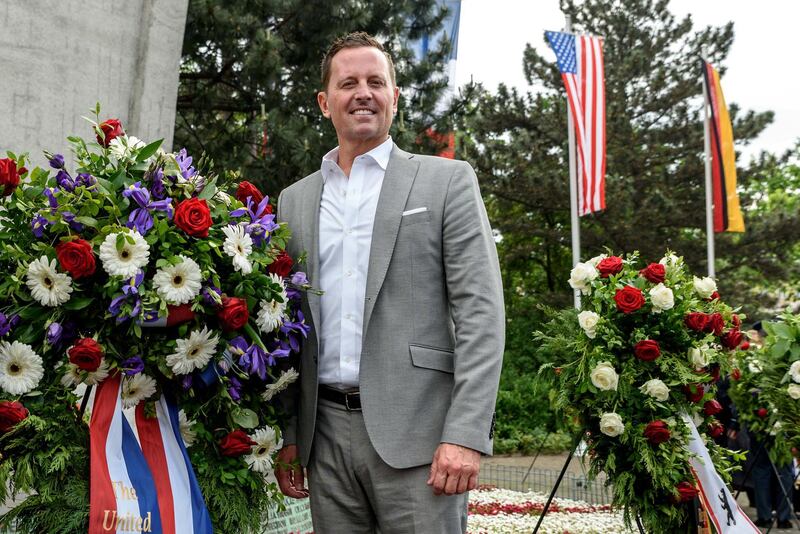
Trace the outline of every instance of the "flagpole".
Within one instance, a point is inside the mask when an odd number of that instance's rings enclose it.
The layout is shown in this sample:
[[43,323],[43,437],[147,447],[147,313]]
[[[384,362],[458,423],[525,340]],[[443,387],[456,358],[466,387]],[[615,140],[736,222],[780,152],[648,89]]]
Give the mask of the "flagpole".
[[[575,140],[575,132],[572,114],[567,104],[567,110],[568,146],[570,189],[571,223],[573,267],[580,262],[580,225],[578,212],[577,185],[576,149]],[[581,309],[581,295],[580,290],[573,290],[574,302],[575,309]],[[571,33],[571,19],[570,15],[565,15],[566,22],[565,27],[565,32]]]
[[707,252],[708,276],[714,278],[715,276],[715,255],[713,209],[713,195],[711,161],[710,134],[710,122],[708,89],[705,75],[707,51],[703,46],[702,53],[703,66],[702,83],[704,102],[704,143],[706,210]]

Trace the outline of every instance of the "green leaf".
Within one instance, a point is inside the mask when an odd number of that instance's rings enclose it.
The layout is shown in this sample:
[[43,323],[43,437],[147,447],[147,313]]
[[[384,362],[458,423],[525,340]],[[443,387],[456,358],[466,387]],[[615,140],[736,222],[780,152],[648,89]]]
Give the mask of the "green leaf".
[[62,307],[65,309],[74,311],[83,309],[87,307],[94,299],[90,297],[86,297],[82,298],[73,298],[66,302]]
[[250,429],[256,428],[258,425],[258,416],[254,411],[244,408],[234,412],[233,417],[234,422],[243,428]]
[[90,227],[95,228],[97,225],[97,221],[95,218],[87,216],[79,216],[74,219],[78,222]]
[[126,241],[124,233],[119,233],[116,238],[116,249],[119,253],[123,250]]
[[200,193],[197,198],[209,200],[217,193],[217,187],[213,184],[209,184]]
[[157,153],[156,152],[163,142],[163,139],[160,139],[149,144],[140,150],[135,161],[140,162],[144,161],[154,154]]

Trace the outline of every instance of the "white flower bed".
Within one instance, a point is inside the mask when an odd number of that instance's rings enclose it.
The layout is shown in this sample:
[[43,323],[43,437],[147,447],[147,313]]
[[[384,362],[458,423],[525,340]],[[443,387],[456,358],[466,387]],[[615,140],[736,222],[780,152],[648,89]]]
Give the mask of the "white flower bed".
[[[470,492],[468,528],[469,534],[528,534],[533,531],[547,498],[545,494],[530,492],[519,492],[502,489],[485,489]],[[633,531],[625,527],[621,513],[611,510],[609,506],[596,506],[580,501],[555,498],[539,530],[540,534],[588,534],[629,533]]]

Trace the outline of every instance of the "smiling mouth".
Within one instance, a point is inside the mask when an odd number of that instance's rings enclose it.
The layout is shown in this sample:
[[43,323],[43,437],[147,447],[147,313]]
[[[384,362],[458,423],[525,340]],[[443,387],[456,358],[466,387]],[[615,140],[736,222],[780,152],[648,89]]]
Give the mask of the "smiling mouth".
[[375,113],[374,111],[366,109],[356,109],[351,112],[352,115],[374,115]]

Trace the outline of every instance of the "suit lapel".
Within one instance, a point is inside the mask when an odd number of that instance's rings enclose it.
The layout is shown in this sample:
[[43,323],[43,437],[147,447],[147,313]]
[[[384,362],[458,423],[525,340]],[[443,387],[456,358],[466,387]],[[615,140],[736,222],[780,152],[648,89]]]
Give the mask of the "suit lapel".
[[[319,281],[319,224],[320,204],[323,185],[322,172],[318,171],[311,176],[308,190],[303,200],[302,221],[310,221],[310,224],[304,224],[302,233],[303,245],[306,249],[307,255],[307,263],[309,270],[309,279],[312,285],[318,287]],[[314,292],[308,291],[307,297],[315,334],[319,345],[318,325],[320,325],[320,296]]]
[[362,330],[366,334],[375,301],[384,281],[394,248],[402,217],[402,213],[418,170],[419,162],[413,160],[413,155],[401,150],[395,145],[392,150],[385,174],[376,210],[370,251],[366,289],[366,297]]

